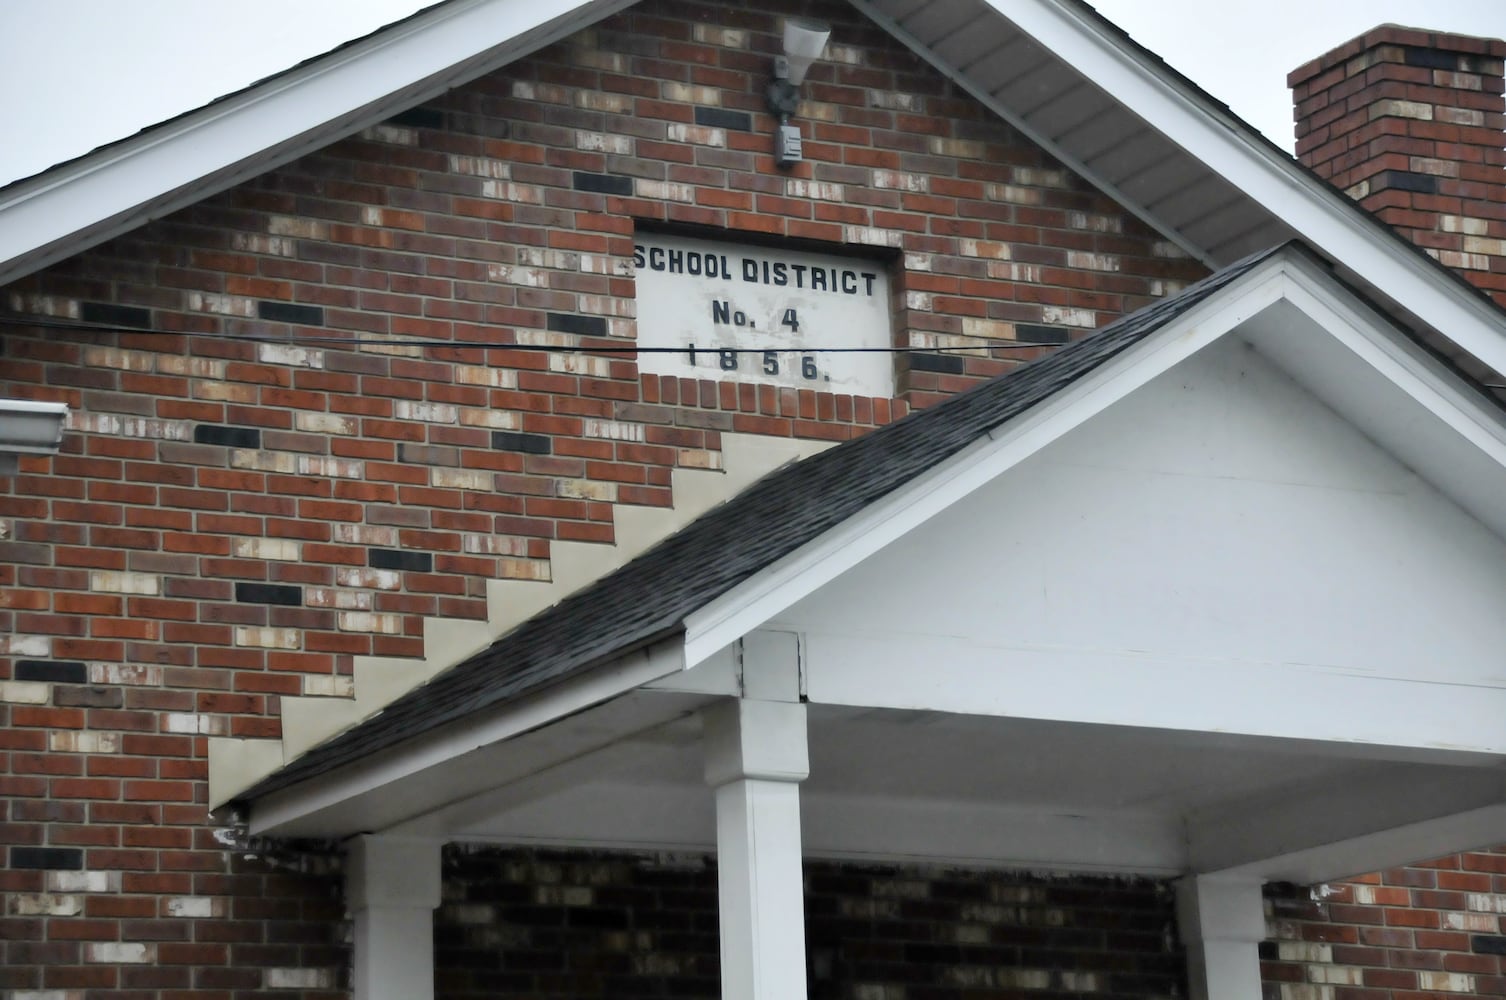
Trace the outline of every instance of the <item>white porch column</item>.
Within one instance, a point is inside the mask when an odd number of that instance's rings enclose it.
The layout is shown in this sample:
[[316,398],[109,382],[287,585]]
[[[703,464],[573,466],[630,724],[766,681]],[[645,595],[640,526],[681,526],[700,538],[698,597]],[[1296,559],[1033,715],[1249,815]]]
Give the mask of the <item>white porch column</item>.
[[1260,1000],[1262,990],[1258,949],[1266,933],[1260,880],[1256,879],[1196,875],[1183,878],[1177,884],[1177,912],[1179,928],[1187,951],[1190,1000]]
[[363,834],[348,843],[346,880],[347,902],[354,921],[354,1000],[432,1000],[434,995],[433,910],[440,902],[440,844],[436,841]]
[[805,1000],[806,978],[803,883],[798,783],[809,774],[805,706],[799,702],[734,699],[719,704],[704,713],[706,781],[715,789],[716,812],[722,996],[725,1000]]

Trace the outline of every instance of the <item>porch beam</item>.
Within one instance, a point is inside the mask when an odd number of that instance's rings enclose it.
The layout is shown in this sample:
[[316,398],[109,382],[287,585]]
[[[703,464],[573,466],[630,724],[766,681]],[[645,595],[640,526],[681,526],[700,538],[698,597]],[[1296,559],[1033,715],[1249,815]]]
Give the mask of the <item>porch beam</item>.
[[1260,1000],[1262,991],[1258,948],[1266,933],[1260,880],[1194,875],[1178,881],[1176,888],[1177,919],[1187,955],[1190,1000]]
[[803,1000],[806,996],[804,903],[798,783],[809,774],[805,706],[799,702],[728,699],[704,712],[705,778],[715,791],[722,997],[726,1000]]
[[432,1000],[434,993],[433,910],[440,902],[440,842],[433,840],[362,835],[347,843],[346,898],[353,920],[354,1000]]
[[1496,770],[1401,765],[1346,775],[1283,790],[1213,813],[1189,818],[1187,826],[1189,860],[1192,870],[1302,883],[1326,881],[1368,871],[1380,870],[1495,842],[1506,827],[1506,773]]

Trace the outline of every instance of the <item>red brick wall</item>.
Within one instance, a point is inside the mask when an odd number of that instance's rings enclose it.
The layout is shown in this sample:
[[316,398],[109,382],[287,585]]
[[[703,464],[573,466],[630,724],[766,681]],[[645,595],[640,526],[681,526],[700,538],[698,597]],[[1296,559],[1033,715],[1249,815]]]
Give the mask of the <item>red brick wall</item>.
[[[880,997],[946,1000],[985,996],[1161,998],[1185,995],[1183,959],[1175,936],[1170,891],[1155,881],[1076,877],[1050,879],[1016,874],[916,867],[868,867],[807,863],[805,873],[809,979],[811,1000],[875,1000]],[[437,997],[446,1000],[474,998],[719,996],[715,869],[710,858],[451,850],[446,859],[445,901],[436,920]]]
[[1478,851],[1367,876],[1352,881],[1314,887],[1274,886],[1267,889],[1271,939],[1263,947],[1263,971],[1269,1000],[1415,1000],[1453,996],[1506,996],[1506,848]]

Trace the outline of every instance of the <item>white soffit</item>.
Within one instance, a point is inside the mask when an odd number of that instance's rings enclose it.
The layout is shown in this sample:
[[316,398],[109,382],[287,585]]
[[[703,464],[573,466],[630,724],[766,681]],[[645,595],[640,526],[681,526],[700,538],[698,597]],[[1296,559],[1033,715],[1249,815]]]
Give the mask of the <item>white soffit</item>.
[[630,4],[633,0],[452,0],[222,100],[0,190],[0,286],[144,223],[201,200],[467,82],[568,35]]
[[1437,341],[1436,348],[1493,372],[1506,372],[1506,320],[1482,295],[1393,235],[1334,188],[1314,177],[1232,114],[1073,0],[853,0],[854,4],[1015,127],[1195,257],[1216,268],[1296,236],[1334,260],[1338,273]]

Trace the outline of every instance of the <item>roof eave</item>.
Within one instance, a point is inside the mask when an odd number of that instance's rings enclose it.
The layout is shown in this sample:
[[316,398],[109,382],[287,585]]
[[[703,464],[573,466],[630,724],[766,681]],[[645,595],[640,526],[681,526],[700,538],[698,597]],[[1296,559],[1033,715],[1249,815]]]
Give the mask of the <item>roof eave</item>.
[[524,56],[630,4],[633,0],[538,0],[524,5],[506,0],[452,0],[236,94],[0,191],[0,286],[292,160]]

